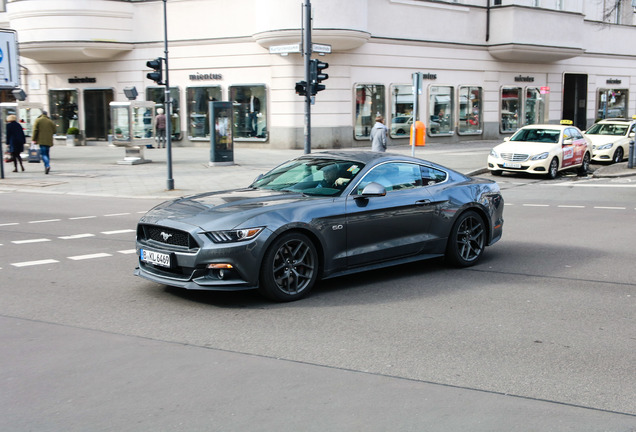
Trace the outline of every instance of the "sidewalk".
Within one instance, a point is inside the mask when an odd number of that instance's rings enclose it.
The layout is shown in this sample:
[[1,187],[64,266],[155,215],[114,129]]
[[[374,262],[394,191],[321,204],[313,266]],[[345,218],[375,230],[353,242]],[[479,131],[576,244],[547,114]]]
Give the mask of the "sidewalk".
[[[285,161],[304,154],[304,150],[274,149],[236,148],[234,152],[234,165],[224,166],[209,166],[210,152],[209,147],[172,147],[172,170],[173,190],[167,190],[168,178],[167,149],[145,149],[145,158],[153,162],[139,165],[121,165],[116,163],[124,158],[124,148],[109,146],[104,142],[80,147],[69,147],[58,144],[51,149],[51,171],[49,175],[44,174],[43,164],[25,163],[26,172],[12,173],[13,165],[4,163],[4,179],[0,179],[0,191],[7,191],[166,199],[208,191],[230,189],[249,185],[259,174],[264,173]],[[499,141],[473,141],[461,143],[431,143],[415,149],[415,156],[432,161],[469,175],[479,175],[486,172],[486,160],[490,150]],[[592,165],[594,177],[619,177],[636,175],[636,169],[627,169],[627,162],[611,165]],[[411,156],[411,146],[390,146],[390,152]],[[312,148],[312,154],[325,150]],[[356,149],[366,150],[367,146]]]

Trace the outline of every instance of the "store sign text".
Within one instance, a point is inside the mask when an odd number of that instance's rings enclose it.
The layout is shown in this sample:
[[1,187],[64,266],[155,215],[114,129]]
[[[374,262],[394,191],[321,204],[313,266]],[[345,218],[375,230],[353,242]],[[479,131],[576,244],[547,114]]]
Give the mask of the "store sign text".
[[517,82],[534,82],[534,77],[530,76],[523,76],[519,75],[519,76],[514,77],[514,81]]
[[606,84],[621,84],[622,82],[622,80],[618,79],[607,79],[606,82]]
[[92,77],[86,77],[80,78],[76,76],[72,78],[67,79],[69,83],[95,83],[97,82],[96,78]]
[[422,79],[435,80],[437,79],[437,74],[429,73],[422,73]]
[[193,81],[210,80],[222,80],[223,78],[222,74],[207,73],[201,74],[202,73],[198,73],[194,74],[189,74],[189,79]]

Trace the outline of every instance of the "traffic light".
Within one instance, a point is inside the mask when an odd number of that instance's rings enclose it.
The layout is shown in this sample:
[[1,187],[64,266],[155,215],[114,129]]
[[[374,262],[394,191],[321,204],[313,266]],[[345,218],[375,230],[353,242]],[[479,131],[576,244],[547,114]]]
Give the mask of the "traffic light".
[[159,57],[153,60],[147,61],[146,66],[154,70],[154,72],[147,73],[147,78],[155,82],[159,85],[163,85],[163,58]]
[[306,96],[307,94],[307,83],[304,81],[298,81],[295,86],[295,93],[301,96]]
[[323,90],[326,88],[324,84],[319,84],[323,81],[328,79],[329,75],[322,72],[329,67],[328,63],[323,62],[313,58],[310,62],[310,80],[311,94],[312,96],[318,94],[316,93]]

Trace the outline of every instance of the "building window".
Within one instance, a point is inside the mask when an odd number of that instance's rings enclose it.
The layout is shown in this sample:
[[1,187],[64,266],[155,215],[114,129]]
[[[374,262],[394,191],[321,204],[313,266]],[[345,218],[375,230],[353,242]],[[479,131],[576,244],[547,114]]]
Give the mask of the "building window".
[[56,124],[56,135],[66,136],[67,130],[71,127],[79,128],[78,113],[78,89],[64,89],[62,90],[50,90],[49,93],[50,117]]
[[392,138],[408,138],[410,135],[410,130],[413,123],[413,108],[414,98],[412,85],[394,85],[391,89],[392,116],[391,121],[390,134]]
[[[171,120],[171,125],[170,123],[172,139],[177,141],[182,139],[182,135],[180,117],[180,89],[177,87],[170,87],[171,107],[172,111]],[[155,103],[155,113],[158,108],[163,108],[167,117],[168,113],[165,104],[165,87],[146,87],[146,100],[151,101]]]
[[230,96],[234,109],[233,115],[234,129],[234,139],[247,139],[251,138],[262,139],[267,139],[267,98],[266,87],[263,85],[240,85],[236,86],[231,86],[229,90]]
[[453,134],[454,117],[453,110],[453,101],[454,91],[453,87],[447,86],[431,86],[429,96],[429,113],[430,119],[428,129],[430,135],[449,135]]
[[525,101],[525,125],[544,123],[545,113],[545,108],[546,104],[542,94],[541,93],[539,88],[533,87],[527,87],[525,92],[526,96]]
[[460,86],[458,91],[459,101],[459,116],[458,131],[460,135],[481,134],[483,130],[482,121],[482,94],[483,92],[482,87]]
[[188,109],[188,137],[195,139],[210,139],[209,102],[222,100],[221,90],[221,86],[207,86],[203,87],[188,87],[186,90],[186,101]]
[[628,111],[627,101],[628,101],[628,89],[599,89],[597,93],[597,119],[614,118],[625,118]]
[[520,101],[522,93],[522,88],[518,87],[503,87],[501,90],[501,115],[500,132],[505,133],[514,132],[519,126],[520,109],[521,109]]
[[355,86],[355,112],[354,127],[355,139],[368,139],[372,128],[375,123],[375,119],[377,115],[385,116],[385,86],[373,84],[361,84]]

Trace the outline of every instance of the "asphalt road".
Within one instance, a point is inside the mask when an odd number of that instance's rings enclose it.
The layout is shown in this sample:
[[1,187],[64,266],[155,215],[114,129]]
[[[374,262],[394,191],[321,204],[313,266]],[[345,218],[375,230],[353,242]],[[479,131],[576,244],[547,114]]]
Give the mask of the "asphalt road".
[[636,320],[634,311],[636,288],[629,271],[634,255],[630,229],[636,221],[636,189],[627,181],[564,178],[553,183],[506,175],[500,180],[506,201],[504,239],[488,250],[479,266],[462,270],[449,269],[437,260],[321,282],[311,297],[292,304],[273,304],[252,293],[185,292],[134,278],[134,227],[141,213],[158,201],[17,193],[6,193],[0,225],[1,359],[0,430],[70,431],[75,430],[311,430],[636,431]]

